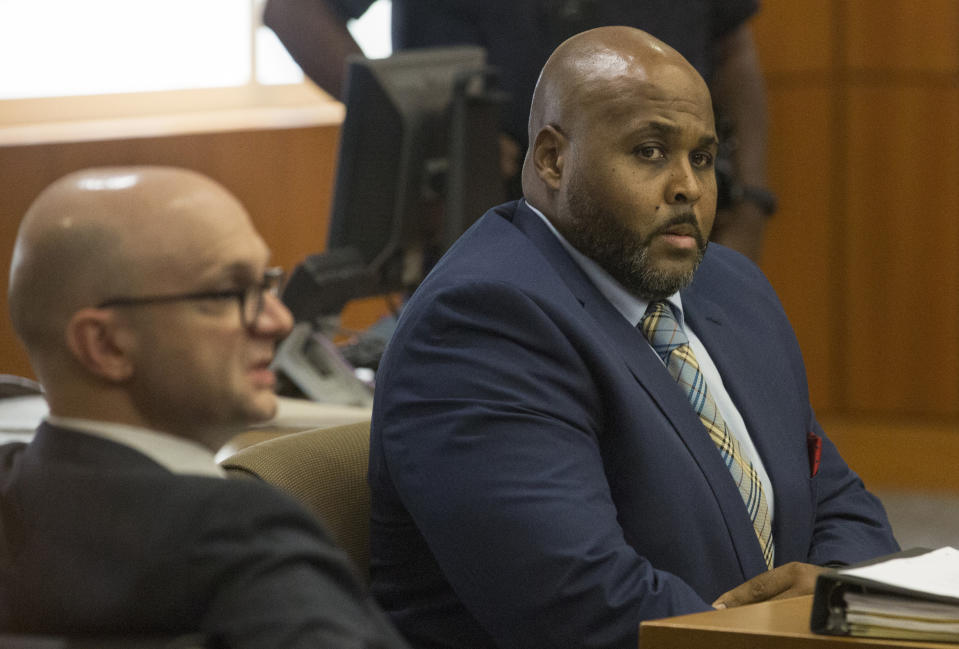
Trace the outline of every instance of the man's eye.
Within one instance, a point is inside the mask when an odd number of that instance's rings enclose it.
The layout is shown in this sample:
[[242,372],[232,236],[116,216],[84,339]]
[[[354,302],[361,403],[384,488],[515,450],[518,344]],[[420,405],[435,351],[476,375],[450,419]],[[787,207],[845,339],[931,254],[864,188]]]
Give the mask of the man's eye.
[[636,154],[645,159],[653,160],[664,159],[665,154],[661,147],[654,145],[645,145],[637,148],[636,150]]
[[712,164],[713,160],[713,156],[708,153],[695,153],[691,155],[691,163],[697,168],[709,168]]

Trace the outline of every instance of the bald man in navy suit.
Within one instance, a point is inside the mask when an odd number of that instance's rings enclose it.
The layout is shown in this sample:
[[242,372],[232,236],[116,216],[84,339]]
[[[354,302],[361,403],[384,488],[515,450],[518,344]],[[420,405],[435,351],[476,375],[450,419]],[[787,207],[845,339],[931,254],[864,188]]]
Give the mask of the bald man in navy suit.
[[[373,496],[371,564],[374,593],[413,645],[423,647],[636,647],[639,621],[809,592],[823,566],[855,562],[898,550],[882,507],[840,457],[813,416],[798,343],[772,288],[752,261],[708,240],[715,212],[717,139],[708,87],[688,62],[669,46],[639,30],[612,26],[579,34],[560,46],[545,65],[534,95],[523,178],[525,199],[490,210],[454,245],[409,300],[378,372],[369,470]],[[655,319],[674,322],[667,345],[643,331]],[[672,340],[681,338],[685,361],[675,366]],[[686,372],[696,358],[694,379]]]

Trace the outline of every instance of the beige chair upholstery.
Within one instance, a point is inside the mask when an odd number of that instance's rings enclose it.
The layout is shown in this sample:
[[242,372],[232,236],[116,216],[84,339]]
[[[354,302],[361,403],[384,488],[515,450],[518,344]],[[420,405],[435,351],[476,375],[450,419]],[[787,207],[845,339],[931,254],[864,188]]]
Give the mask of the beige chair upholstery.
[[323,522],[333,538],[349,555],[364,578],[368,580],[370,496],[367,479],[370,421],[288,434],[247,447],[220,463],[232,475],[253,476],[275,485],[305,503]]

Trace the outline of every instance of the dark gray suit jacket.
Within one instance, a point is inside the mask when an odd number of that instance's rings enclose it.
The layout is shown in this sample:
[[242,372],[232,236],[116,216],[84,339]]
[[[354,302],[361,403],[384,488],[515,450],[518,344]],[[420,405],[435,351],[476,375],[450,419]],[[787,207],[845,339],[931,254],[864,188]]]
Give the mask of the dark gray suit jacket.
[[108,440],[43,424],[31,443],[0,446],[0,518],[6,550],[0,562],[0,630],[60,633],[186,633],[200,631],[233,647],[290,649],[300,647],[406,647],[356,578],[347,559],[308,512],[292,499],[263,483],[173,474],[141,453]]

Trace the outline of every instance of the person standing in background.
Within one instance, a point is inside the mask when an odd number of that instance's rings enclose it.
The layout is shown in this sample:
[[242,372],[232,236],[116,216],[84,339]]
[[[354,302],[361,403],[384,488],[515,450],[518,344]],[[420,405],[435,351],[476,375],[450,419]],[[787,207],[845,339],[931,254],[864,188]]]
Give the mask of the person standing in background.
[[[539,71],[554,48],[573,34],[603,25],[625,25],[641,28],[679,51],[708,82],[718,115],[723,153],[719,160],[720,202],[712,238],[759,262],[766,219],[776,210],[775,196],[767,189],[766,160],[767,117],[764,81],[748,21],[760,8],[757,0],[453,0],[392,0],[393,51],[453,45],[478,45],[487,49],[489,63],[500,71],[501,86],[512,98],[502,118],[502,166],[514,199],[520,195],[519,169],[528,144],[526,134],[531,97]],[[346,56],[362,53],[346,28],[347,20],[362,15],[374,0],[267,0],[263,22],[272,29],[309,78],[336,98],[342,98]]]

